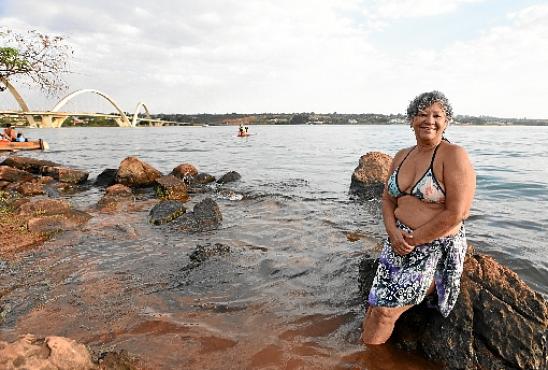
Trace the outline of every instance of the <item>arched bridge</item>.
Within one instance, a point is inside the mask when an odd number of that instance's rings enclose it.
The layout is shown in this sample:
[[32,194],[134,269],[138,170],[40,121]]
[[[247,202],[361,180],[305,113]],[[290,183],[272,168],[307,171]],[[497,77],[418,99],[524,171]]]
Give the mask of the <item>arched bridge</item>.
[[[30,127],[51,128],[57,128],[61,127],[68,117],[100,117],[111,118],[121,127],[135,127],[141,122],[145,122],[150,125],[161,126],[168,124],[180,124],[176,122],[160,120],[151,118],[148,107],[142,102],[138,102],[133,115],[131,121],[125,113],[112,97],[98,90],[92,89],[84,89],[78,90],[69,94],[63,98],[49,111],[31,111],[21,95],[7,79],[0,78],[0,82],[4,84],[15,99],[20,108],[20,111],[0,111],[0,115],[8,115],[25,116]],[[86,113],[84,112],[63,112],[61,109],[71,100],[82,94],[94,94],[103,98],[115,108],[117,114]],[[140,117],[139,113],[142,107],[147,118]]]

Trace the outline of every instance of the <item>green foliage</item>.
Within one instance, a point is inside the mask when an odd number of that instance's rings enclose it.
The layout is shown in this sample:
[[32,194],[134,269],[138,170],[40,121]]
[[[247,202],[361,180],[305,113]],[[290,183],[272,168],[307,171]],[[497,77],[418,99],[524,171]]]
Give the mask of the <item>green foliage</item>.
[[21,56],[18,50],[12,47],[0,47],[0,71],[22,71],[26,72],[31,69],[31,65],[29,61],[21,57]]

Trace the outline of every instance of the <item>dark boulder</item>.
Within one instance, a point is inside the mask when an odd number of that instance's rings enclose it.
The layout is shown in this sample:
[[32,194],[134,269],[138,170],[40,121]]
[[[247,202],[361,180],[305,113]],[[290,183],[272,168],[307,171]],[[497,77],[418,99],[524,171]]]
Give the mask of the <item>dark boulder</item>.
[[[404,313],[397,322],[391,341],[401,348],[422,353],[426,358],[444,363],[448,369],[547,369],[548,304],[541,295],[531,289],[511,270],[499,264],[490,257],[479,254],[468,254],[465,260],[461,284],[461,291],[455,307],[447,318],[443,318],[439,312],[423,303]],[[362,295],[366,300],[376,269],[376,261],[367,255],[360,263],[360,282]]]
[[237,181],[241,179],[241,175],[238,172],[234,171],[230,171],[217,180],[217,183],[223,184]]
[[116,177],[118,170],[116,169],[105,169],[98,175],[94,183],[95,186],[104,187],[108,187],[113,185],[116,184]]
[[177,219],[176,227],[181,231],[198,232],[213,230],[219,227],[222,220],[222,215],[216,202],[210,198],[206,198],[195,205],[193,209],[193,212],[185,214]]
[[351,181],[349,193],[363,199],[381,199],[384,188],[384,184],[387,178],[392,159],[390,156],[380,152],[369,152],[361,157],[358,164],[351,177]]
[[186,208],[182,202],[174,200],[166,200],[159,203],[152,208],[149,214],[149,222],[155,225],[159,225],[167,223],[172,221],[186,212]]
[[206,173],[201,172],[197,174],[196,175],[189,178],[189,181],[191,185],[205,185],[210,183],[215,182],[215,177],[211,175]]

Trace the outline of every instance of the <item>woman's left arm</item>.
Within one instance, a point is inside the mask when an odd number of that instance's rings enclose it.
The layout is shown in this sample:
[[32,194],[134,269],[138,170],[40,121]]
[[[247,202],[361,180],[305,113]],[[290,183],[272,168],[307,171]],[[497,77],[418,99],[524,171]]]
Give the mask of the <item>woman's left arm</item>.
[[428,222],[415,230],[405,238],[409,244],[414,245],[423,244],[444,236],[468,217],[474,196],[476,185],[476,177],[475,172],[466,151],[461,147],[454,145],[446,146],[446,151],[443,162],[443,182],[445,186],[445,209]]

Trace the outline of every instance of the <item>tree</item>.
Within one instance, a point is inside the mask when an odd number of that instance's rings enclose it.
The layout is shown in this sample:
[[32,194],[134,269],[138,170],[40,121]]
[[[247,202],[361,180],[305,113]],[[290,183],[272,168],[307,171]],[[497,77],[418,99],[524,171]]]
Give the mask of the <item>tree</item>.
[[34,30],[29,31],[24,34],[18,33],[11,30],[0,29],[0,91],[7,89],[8,81],[18,80],[29,85],[36,85],[48,95],[55,95],[68,87],[62,78],[63,73],[68,73],[67,65],[69,58],[73,53],[71,48],[62,37],[46,35]]

